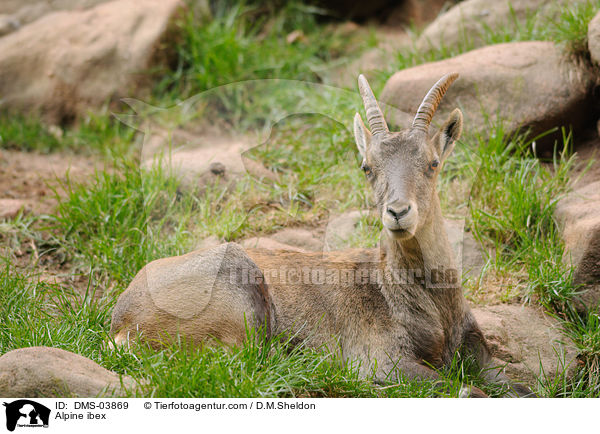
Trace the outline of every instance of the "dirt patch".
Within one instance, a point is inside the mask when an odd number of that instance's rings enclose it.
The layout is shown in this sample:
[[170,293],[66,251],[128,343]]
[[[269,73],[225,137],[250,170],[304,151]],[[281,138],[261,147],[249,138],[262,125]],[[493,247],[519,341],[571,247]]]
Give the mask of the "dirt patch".
[[[23,200],[26,204],[26,208],[36,214],[46,214],[52,211],[57,203],[53,188],[59,187],[61,183],[69,178],[74,181],[82,181],[91,176],[98,163],[90,157],[65,153],[43,154],[32,152],[25,152],[2,149],[0,153],[0,198]],[[62,189],[58,188],[58,194]]]
[[[61,184],[69,180],[76,182],[83,182],[91,177],[99,163],[91,157],[66,153],[44,154],[1,149],[0,154],[0,199],[18,200],[24,202],[24,211],[38,215],[53,213],[60,197],[65,194]],[[26,271],[30,278],[68,286],[83,294],[88,288],[88,276],[73,273],[70,265],[66,260],[67,255],[63,248],[53,240],[52,234],[29,225],[21,226],[17,221],[13,226],[9,219],[0,234],[1,241],[0,256],[11,258],[12,263],[17,269]]]
[[526,273],[514,273],[510,275],[503,273],[498,273],[492,266],[484,272],[483,279],[471,279],[464,288],[465,295],[469,301],[475,305],[519,304],[523,302],[524,288],[523,282],[527,279]]

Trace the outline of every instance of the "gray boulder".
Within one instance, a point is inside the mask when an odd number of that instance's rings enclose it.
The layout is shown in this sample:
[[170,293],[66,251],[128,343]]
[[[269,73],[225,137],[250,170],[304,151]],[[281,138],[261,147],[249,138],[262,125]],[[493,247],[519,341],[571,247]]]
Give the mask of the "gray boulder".
[[324,251],[329,251],[340,250],[348,247],[352,247],[353,241],[355,241],[358,226],[361,220],[370,214],[370,210],[353,210],[331,218],[326,229],[324,245]]
[[[154,347],[159,348],[166,342],[180,338],[190,343],[201,344],[213,339],[226,345],[242,344],[246,339],[245,328],[269,326],[269,296],[261,282],[262,273],[239,244],[225,243],[212,248],[196,251],[180,256],[159,259],[151,262],[140,270],[127,289],[119,297],[112,314],[111,331],[117,345],[130,344],[138,334]],[[224,319],[223,312],[228,312]]]
[[576,284],[585,285],[580,289],[581,294],[577,296],[577,307],[581,310],[597,306],[600,302],[600,180],[572,192],[558,202],[555,212],[555,216],[562,226],[562,235],[565,245],[565,260],[569,262],[575,267],[574,280]]
[[[485,135],[489,128],[486,116],[492,121],[503,118],[509,136],[519,129],[530,129],[533,136],[543,133],[556,126],[572,126],[577,129],[587,124],[591,113],[591,90],[595,79],[590,72],[564,58],[562,50],[550,42],[533,41],[493,45],[468,52],[459,56],[402,70],[394,74],[387,82],[381,96],[382,102],[396,107],[405,112],[415,113],[423,97],[433,84],[445,73],[458,72],[460,77],[450,88],[442,101],[434,122],[441,123],[454,108],[459,107],[465,115],[465,127],[468,132],[479,131]],[[553,143],[555,137],[547,137],[545,141],[538,141],[539,147]]]
[[306,229],[296,228],[285,228],[269,236],[276,241],[308,251],[321,251],[323,248],[323,242],[321,238],[310,231]]
[[44,16],[53,12],[62,11],[80,11],[88,9],[101,3],[105,3],[111,0],[54,0],[50,1],[46,0],[3,0],[0,4],[0,14],[6,14],[23,25],[33,22]]
[[295,228],[287,228],[264,237],[255,237],[244,240],[241,243],[244,248],[257,248],[269,250],[284,250],[300,252],[307,252],[311,251],[315,252],[322,251],[323,246],[323,242],[310,231],[305,229]]
[[545,315],[537,308],[528,306],[506,305],[476,307],[472,309],[476,319],[485,336],[493,355],[497,360],[499,365],[506,365],[505,370],[510,377],[533,386],[538,378],[551,380],[564,372],[569,375],[576,366],[577,351],[573,343],[561,334],[558,322],[552,318]]
[[515,1],[501,0],[464,0],[438,16],[423,32],[416,42],[416,48],[422,52],[430,49],[439,50],[443,47],[454,47],[466,44],[470,47],[476,48],[485,45],[486,41],[483,37],[486,33],[493,33],[505,29],[516,32],[528,25],[527,20],[531,20],[535,14],[535,25],[547,25],[543,22],[557,17],[559,9],[579,3],[584,3],[586,0],[557,0],[550,2],[546,0],[519,0]]
[[66,397],[73,396],[77,397],[122,396],[126,395],[126,390],[133,390],[135,382],[132,378],[125,376],[121,377],[117,374],[106,369],[91,360],[84,357],[61,349],[48,347],[30,347],[10,351],[0,357],[0,397]]
[[83,10],[66,10],[49,13],[0,39],[0,108],[41,112],[49,123],[61,124],[69,121],[116,96],[124,97],[137,88],[144,87],[148,82],[141,73],[167,54],[164,50],[173,49],[168,42],[170,24],[183,3],[181,0],[114,0]]

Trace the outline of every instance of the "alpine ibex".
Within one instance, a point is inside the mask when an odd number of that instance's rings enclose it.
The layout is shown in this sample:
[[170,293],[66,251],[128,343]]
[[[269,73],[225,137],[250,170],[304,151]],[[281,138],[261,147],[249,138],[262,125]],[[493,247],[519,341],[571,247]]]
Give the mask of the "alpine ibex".
[[[375,370],[376,379],[384,381],[396,378],[400,373],[406,377],[434,380],[440,377],[434,369],[449,365],[456,354],[472,356],[479,364],[487,381],[507,385],[512,396],[534,396],[526,386],[511,383],[502,371],[493,365],[488,346],[463,296],[453,254],[444,225],[436,185],[441,168],[461,134],[463,122],[461,110],[454,110],[436,134],[429,138],[428,131],[433,116],[445,92],[458,75],[448,74],[441,78],[426,95],[419,108],[410,129],[395,133],[389,131],[382,112],[366,79],[361,75],[358,81],[370,131],[364,125],[358,112],[354,119],[355,140],[363,160],[362,168],[374,193],[383,228],[379,251],[355,249],[315,254],[281,251],[244,250],[234,243],[150,263],[140,271],[130,286],[119,298],[113,313],[111,329],[118,344],[139,333],[154,343],[165,336],[179,335],[198,343],[211,339],[227,344],[243,344],[247,326],[265,326],[271,336],[287,334],[312,346],[338,344],[344,360],[358,360],[365,375]],[[472,387],[470,396],[486,396],[481,390]]]

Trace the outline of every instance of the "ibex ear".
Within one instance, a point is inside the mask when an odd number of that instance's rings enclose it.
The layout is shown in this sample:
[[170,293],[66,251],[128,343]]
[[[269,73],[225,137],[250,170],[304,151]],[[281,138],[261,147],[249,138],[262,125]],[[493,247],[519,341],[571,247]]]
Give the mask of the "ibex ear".
[[354,118],[354,130],[355,140],[359,151],[364,160],[366,158],[366,151],[370,143],[371,138],[371,134],[365,126],[359,114],[357,112]]
[[448,157],[454,148],[456,142],[461,136],[463,124],[463,118],[462,113],[459,109],[455,109],[450,115],[438,133],[434,138],[434,142],[438,149],[438,155],[440,156],[440,160],[443,161]]

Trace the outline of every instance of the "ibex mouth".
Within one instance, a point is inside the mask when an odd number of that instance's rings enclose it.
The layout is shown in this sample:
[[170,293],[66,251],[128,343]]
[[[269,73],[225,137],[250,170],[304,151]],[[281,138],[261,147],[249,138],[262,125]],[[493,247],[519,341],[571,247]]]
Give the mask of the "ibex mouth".
[[389,230],[393,233],[397,233],[402,234],[400,233],[409,232],[406,229],[402,228],[394,229],[388,228],[388,230]]
[[400,240],[410,238],[414,236],[414,234],[408,229],[403,228],[399,228],[393,229],[386,227],[386,229],[391,235],[394,239]]

